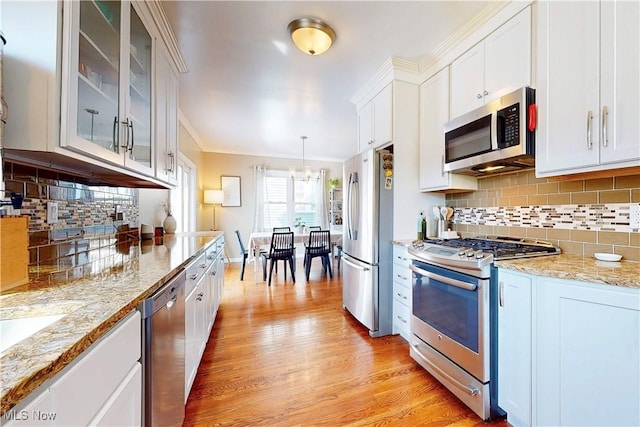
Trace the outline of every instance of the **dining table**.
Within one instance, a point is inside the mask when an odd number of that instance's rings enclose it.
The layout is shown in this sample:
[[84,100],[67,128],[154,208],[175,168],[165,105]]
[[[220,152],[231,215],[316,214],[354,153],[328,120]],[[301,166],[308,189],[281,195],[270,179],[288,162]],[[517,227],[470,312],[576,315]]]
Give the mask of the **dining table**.
[[[250,246],[250,253],[253,254],[254,273],[255,281],[258,282],[258,261],[260,250],[264,248],[268,252],[272,237],[273,231],[265,231],[263,232],[251,232],[249,240]],[[333,248],[334,247],[341,244],[343,235],[342,230],[330,230],[330,240]],[[294,230],[294,245],[308,242],[310,233],[309,230],[304,231],[300,233]]]

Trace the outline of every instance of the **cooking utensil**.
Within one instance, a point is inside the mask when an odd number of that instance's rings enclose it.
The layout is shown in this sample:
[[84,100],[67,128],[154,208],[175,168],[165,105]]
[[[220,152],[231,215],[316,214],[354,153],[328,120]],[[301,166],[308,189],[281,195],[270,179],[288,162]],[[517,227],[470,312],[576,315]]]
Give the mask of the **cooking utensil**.
[[449,220],[451,218],[454,212],[453,208],[447,207],[447,211],[446,218],[444,219]]
[[440,217],[440,207],[438,206],[434,206],[433,209],[434,218],[437,219],[441,218]]
[[445,220],[447,217],[448,208],[446,207],[441,207],[440,210],[440,218],[443,220]]

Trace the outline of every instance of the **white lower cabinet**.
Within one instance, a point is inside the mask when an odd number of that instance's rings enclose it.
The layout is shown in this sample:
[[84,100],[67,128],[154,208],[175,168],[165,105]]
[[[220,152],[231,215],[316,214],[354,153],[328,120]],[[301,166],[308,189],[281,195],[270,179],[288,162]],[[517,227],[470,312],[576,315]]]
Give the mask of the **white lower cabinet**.
[[2,419],[12,419],[3,426],[74,426],[97,425],[120,425],[139,426],[142,422],[142,381],[140,360],[141,352],[141,314],[136,311],[118,324],[106,335],[90,347],[73,362],[41,389],[35,392]]
[[507,421],[514,426],[524,426],[531,425],[531,393],[532,321],[532,277],[507,271],[500,270],[499,274],[498,343],[498,405],[507,412]]
[[198,368],[211,332],[219,306],[224,284],[224,266],[222,258],[224,251],[224,238],[221,236],[199,257],[187,267],[187,277],[198,283],[188,288],[185,303],[185,404],[188,399],[190,391],[196,376]]
[[596,284],[528,275],[500,269],[499,282],[498,403],[507,413],[508,422],[513,425],[568,426],[640,426],[640,318],[640,289]]
[[534,425],[591,426],[640,426],[640,290],[602,285],[587,285],[570,281],[538,278],[536,327],[537,346],[534,364],[535,392],[535,412],[533,421]]
[[392,330],[393,334],[400,334],[405,340],[409,341],[410,330],[409,326],[412,306],[412,293],[411,272],[409,269],[410,260],[406,246],[397,245],[393,245],[393,315]]

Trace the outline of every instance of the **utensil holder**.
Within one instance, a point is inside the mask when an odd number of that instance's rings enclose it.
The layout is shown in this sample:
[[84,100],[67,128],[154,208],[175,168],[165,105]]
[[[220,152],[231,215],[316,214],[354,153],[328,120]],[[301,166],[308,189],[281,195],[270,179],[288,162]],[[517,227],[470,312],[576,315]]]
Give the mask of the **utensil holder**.
[[437,237],[441,239],[444,238],[443,233],[448,230],[448,227],[449,221],[441,219],[438,219],[437,224]]

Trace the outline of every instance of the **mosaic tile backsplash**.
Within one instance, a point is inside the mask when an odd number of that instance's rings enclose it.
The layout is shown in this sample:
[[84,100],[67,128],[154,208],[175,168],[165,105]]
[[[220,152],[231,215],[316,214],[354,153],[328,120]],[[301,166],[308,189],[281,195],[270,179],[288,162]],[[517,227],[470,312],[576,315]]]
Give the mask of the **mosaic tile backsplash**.
[[[5,162],[3,170],[5,190],[24,194],[24,200],[20,215],[29,215],[29,275],[46,275],[56,279],[69,279],[101,274],[111,266],[116,266],[126,262],[133,239],[130,234],[117,231],[120,225],[138,225],[138,189],[91,185],[82,178],[34,167]],[[57,223],[47,224],[47,205],[50,201],[58,204]]]
[[640,230],[630,226],[630,205],[640,205],[640,175],[565,181],[555,181],[550,178],[536,178],[534,170],[478,179],[479,191],[446,195],[447,206],[455,208],[451,228],[457,231],[464,237],[483,235],[503,235],[547,240],[561,247],[564,252],[589,256],[596,252],[608,252],[621,254],[626,259],[640,262]]

